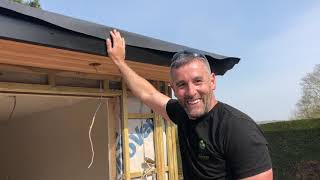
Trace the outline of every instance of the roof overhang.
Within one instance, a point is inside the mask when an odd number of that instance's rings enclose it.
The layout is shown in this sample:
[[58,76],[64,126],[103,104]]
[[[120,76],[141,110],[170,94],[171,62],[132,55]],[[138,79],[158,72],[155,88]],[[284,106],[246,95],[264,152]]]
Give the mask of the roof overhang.
[[[105,41],[107,33],[113,28],[73,18],[50,12],[3,0],[0,0],[0,38],[6,40],[11,40],[26,43],[49,47],[49,48],[69,50],[81,53],[90,54],[96,57],[103,56],[107,56]],[[168,67],[170,64],[170,60],[174,53],[191,48],[136,34],[124,31],[120,31],[126,40],[127,47],[126,58],[133,62]],[[210,64],[213,71],[218,75],[222,75],[240,61],[240,58],[228,57],[203,51],[197,50],[205,54]]]

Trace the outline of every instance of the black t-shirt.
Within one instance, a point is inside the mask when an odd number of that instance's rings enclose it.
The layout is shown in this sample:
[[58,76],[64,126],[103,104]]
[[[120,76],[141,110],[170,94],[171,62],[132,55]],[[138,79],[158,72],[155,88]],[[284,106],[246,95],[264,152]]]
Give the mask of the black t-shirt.
[[219,102],[204,116],[195,120],[190,120],[182,106],[176,100],[172,99],[166,104],[166,110],[169,117],[178,127],[179,142],[180,146],[184,179],[187,180],[214,179],[223,180],[236,179],[248,177],[264,172],[272,167],[266,141],[262,132],[256,124],[250,117],[238,110],[226,104]]

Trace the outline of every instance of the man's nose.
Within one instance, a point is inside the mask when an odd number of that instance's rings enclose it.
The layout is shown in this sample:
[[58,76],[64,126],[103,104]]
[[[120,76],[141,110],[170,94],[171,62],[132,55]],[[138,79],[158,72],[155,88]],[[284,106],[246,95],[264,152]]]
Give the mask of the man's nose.
[[196,89],[194,85],[193,84],[189,84],[188,87],[187,91],[187,95],[193,97],[196,93]]

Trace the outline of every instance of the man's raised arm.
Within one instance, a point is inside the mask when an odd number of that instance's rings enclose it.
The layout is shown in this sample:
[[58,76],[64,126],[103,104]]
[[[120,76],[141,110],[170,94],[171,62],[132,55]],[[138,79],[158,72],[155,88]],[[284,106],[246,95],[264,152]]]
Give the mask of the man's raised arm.
[[167,96],[161,93],[155,88],[145,79],[140,76],[129,67],[125,61],[125,40],[116,29],[110,32],[110,34],[113,41],[112,43],[110,38],[107,39],[107,51],[109,56],[119,69],[122,75],[123,79],[134,95],[140,99],[140,100],[154,111],[162,115],[165,119],[169,119],[166,110],[166,105],[170,98]]

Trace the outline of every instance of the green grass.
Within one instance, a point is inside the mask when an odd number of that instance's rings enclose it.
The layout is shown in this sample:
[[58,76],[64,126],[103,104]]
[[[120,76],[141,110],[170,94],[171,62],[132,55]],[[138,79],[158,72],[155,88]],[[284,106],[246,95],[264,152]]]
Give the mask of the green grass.
[[304,161],[320,161],[320,119],[309,119],[307,120],[299,120],[283,122],[279,122],[260,125],[265,134],[265,136],[268,140],[273,164],[275,179],[291,180],[295,179],[295,171],[298,164]]

